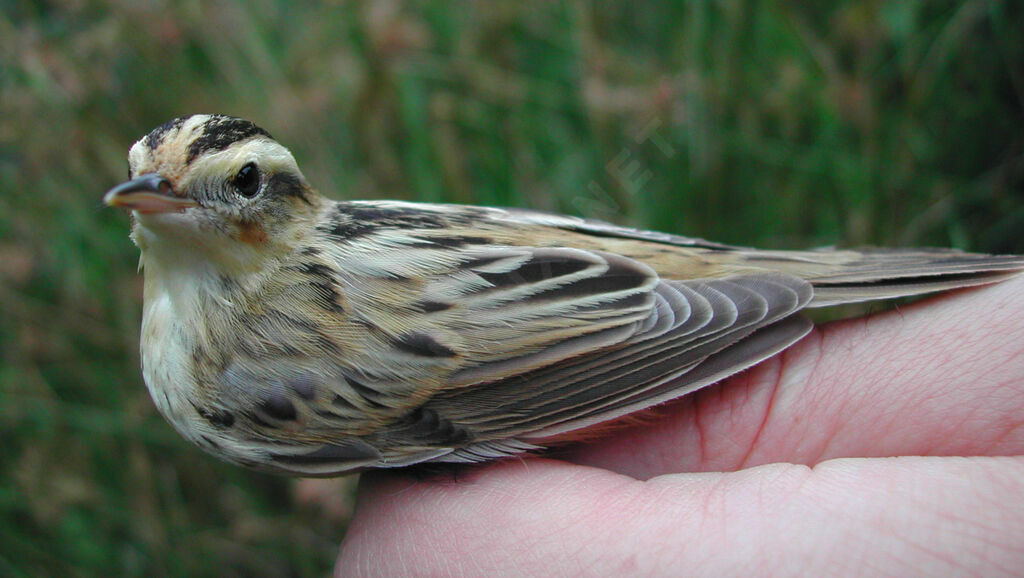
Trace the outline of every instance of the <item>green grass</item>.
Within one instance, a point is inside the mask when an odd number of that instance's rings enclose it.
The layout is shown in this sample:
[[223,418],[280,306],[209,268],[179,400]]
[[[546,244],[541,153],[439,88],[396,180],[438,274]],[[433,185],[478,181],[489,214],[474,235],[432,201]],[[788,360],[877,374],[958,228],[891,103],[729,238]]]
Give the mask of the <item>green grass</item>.
[[[311,181],[331,197],[391,198],[533,207],[750,245],[797,247],[832,244],[951,245],[974,250],[1024,252],[1024,8],[1011,0],[872,0],[799,4],[764,0],[569,3],[541,2],[341,2],[331,8],[277,1],[139,4],[99,2],[3,2],[0,17],[0,365],[0,575],[324,575],[345,528],[345,499],[332,510],[302,501],[293,482],[221,465],[182,442],[155,412],[141,382],[137,349],[141,288],[125,216],[100,207],[101,194],[126,176],[125,152],[133,141],[164,120],[194,112],[220,112],[251,118],[291,148]],[[350,486],[338,486],[335,497],[349,499]]]

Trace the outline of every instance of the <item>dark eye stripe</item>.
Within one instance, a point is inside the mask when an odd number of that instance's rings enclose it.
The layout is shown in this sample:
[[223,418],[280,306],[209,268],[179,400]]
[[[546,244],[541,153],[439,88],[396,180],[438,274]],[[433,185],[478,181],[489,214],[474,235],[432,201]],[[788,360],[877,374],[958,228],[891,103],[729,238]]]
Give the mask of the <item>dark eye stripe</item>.
[[268,176],[265,188],[267,195],[273,197],[297,197],[308,203],[311,203],[310,195],[311,191],[302,181],[298,176],[290,173],[278,172]]

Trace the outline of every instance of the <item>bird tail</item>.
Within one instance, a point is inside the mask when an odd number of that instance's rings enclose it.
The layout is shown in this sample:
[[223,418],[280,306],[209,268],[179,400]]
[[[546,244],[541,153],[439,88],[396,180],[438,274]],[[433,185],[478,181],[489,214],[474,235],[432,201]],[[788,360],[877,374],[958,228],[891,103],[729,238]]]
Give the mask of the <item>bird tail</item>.
[[797,275],[811,282],[814,287],[814,297],[807,307],[822,307],[840,304],[910,296],[946,290],[995,283],[1024,272],[1024,257],[1011,255],[992,255],[969,253],[948,249],[872,249],[852,251],[817,250],[807,251],[765,251],[750,255],[748,262]]

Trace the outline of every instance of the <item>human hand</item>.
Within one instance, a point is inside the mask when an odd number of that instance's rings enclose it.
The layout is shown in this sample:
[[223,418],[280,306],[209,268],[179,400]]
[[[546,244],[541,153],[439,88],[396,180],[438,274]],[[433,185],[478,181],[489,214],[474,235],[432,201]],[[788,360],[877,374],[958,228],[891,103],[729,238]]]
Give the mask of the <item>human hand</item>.
[[885,314],[826,325],[783,354],[725,382],[656,409],[646,421],[560,451],[556,459],[534,458],[466,469],[456,480],[417,480],[400,471],[364,473],[359,505],[338,558],[337,575],[818,575],[828,573],[888,575],[1017,574],[1024,570],[1024,281],[1023,277],[1000,284],[932,299]]

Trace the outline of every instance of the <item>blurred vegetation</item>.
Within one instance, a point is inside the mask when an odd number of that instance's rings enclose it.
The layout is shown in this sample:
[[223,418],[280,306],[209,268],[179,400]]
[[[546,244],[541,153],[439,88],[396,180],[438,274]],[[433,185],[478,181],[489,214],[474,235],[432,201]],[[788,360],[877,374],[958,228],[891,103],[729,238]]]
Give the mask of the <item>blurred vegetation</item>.
[[154,411],[139,374],[140,284],[125,215],[100,207],[101,194],[126,176],[125,152],[133,141],[168,118],[196,112],[220,112],[253,119],[291,148],[312,182],[332,197],[393,198],[534,207],[731,242],[776,247],[836,244],[949,245],[978,250],[1024,253],[1024,4],[1010,0],[872,0],[801,3],[772,0],[568,3],[528,1],[290,3],[278,0],[164,3],[120,0],[0,1],[0,6],[0,393],[0,575],[322,575],[328,572],[351,505],[351,481],[303,485],[222,465],[181,441]]

